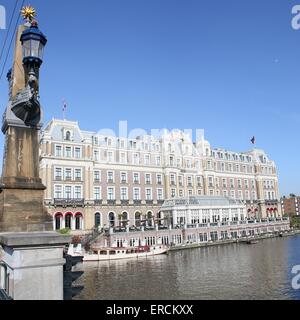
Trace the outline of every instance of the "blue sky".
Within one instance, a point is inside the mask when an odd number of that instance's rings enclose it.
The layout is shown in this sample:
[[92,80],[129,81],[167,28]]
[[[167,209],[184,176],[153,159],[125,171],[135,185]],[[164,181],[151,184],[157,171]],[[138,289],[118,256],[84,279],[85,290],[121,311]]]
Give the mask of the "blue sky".
[[[279,171],[281,194],[300,193],[299,148],[300,107],[299,90],[300,31],[291,28],[292,7],[300,1],[274,0],[115,0],[53,0],[49,1],[31,0],[30,4],[36,7],[41,30],[47,35],[48,41],[41,73],[41,96],[45,113],[45,123],[54,117],[62,118],[62,98],[68,101],[67,120],[78,120],[82,129],[98,131],[103,128],[117,129],[119,120],[127,120],[130,128],[142,128],[148,130],[155,128],[205,129],[206,137],[214,147],[221,147],[235,151],[245,151],[252,148],[250,140],[254,134],[257,139],[257,147],[265,149],[271,158],[275,160]],[[0,83],[1,107],[3,111],[7,101],[7,84],[4,76]],[[0,0],[0,4],[6,6],[8,19],[12,13],[14,0]],[[5,31],[0,30],[0,45],[5,37]],[[6,68],[10,67],[11,57]],[[0,145],[3,146],[3,136]]]

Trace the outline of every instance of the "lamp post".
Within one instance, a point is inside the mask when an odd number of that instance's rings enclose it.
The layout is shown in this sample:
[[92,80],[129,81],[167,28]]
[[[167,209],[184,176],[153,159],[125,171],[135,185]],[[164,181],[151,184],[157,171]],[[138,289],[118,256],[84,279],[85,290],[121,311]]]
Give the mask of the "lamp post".
[[[6,135],[2,177],[0,186],[2,190],[0,202],[0,231],[15,232],[23,231],[27,232],[51,230],[53,222],[44,205],[44,193],[45,187],[42,182],[39,172],[39,132],[41,128],[42,110],[39,94],[39,71],[43,61],[43,54],[47,41],[46,36],[39,30],[37,21],[35,21],[35,9],[29,6],[23,8],[22,14],[27,23],[20,26],[17,33],[13,66],[12,70],[8,75],[10,87],[9,101],[3,119],[2,132]],[[23,69],[19,68],[23,63]]]
[[38,94],[38,87],[39,69],[43,62],[43,58],[44,48],[47,42],[45,35],[39,30],[37,21],[32,21],[30,27],[23,32],[20,40],[22,44],[23,54],[23,64],[25,72],[25,77],[26,77],[25,81],[33,88],[34,88]]

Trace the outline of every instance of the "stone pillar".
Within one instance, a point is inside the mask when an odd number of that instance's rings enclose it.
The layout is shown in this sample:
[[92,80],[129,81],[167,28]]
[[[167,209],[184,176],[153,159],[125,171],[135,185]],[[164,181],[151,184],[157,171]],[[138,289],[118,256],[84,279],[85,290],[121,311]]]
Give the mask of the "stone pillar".
[[172,212],[173,220],[173,228],[175,228],[178,223],[177,222],[177,210],[174,209]]
[[42,233],[6,233],[0,234],[0,244],[3,248],[0,250],[1,262],[7,266],[9,283],[7,294],[15,300],[63,300],[63,266],[65,263],[63,256],[65,246],[72,239],[68,236],[63,236],[53,232],[44,232]]
[[189,226],[191,223],[191,209],[188,209],[187,212],[187,222],[186,222]]

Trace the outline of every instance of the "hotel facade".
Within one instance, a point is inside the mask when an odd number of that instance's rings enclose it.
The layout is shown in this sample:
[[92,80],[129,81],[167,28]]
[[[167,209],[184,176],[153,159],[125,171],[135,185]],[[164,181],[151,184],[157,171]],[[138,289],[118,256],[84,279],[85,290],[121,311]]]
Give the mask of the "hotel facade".
[[98,228],[118,227],[123,228],[136,226],[153,227],[158,224],[164,224],[165,220],[161,209],[166,200],[203,196],[232,198],[243,202],[246,208],[245,213],[249,219],[281,218],[282,214],[278,184],[278,178],[275,164],[263,150],[255,149],[251,151],[240,153],[212,147],[203,137],[194,143],[189,134],[177,130],[172,132],[164,131],[159,138],[149,135],[139,136],[132,139],[100,134],[81,130],[77,122],[53,119],[44,129],[40,138],[41,149],[40,160],[40,171],[43,182],[47,188],[45,192],[45,203],[49,212],[53,217],[53,226],[55,230],[66,228],[86,232]]

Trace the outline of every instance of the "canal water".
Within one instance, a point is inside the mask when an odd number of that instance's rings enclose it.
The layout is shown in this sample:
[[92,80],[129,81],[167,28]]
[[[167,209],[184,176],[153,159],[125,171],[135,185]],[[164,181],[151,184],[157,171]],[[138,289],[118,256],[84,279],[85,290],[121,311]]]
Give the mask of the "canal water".
[[83,264],[80,268],[86,272],[78,283],[82,284],[86,287],[76,299],[95,300],[189,300],[224,299],[228,300],[235,299],[241,300],[266,299],[295,299],[300,300],[300,290],[296,291],[291,286],[293,276],[291,272],[293,266],[300,265],[300,236],[264,240],[255,245],[233,244],[172,252],[168,255],[157,256],[135,260],[124,260],[108,262],[99,262]]

